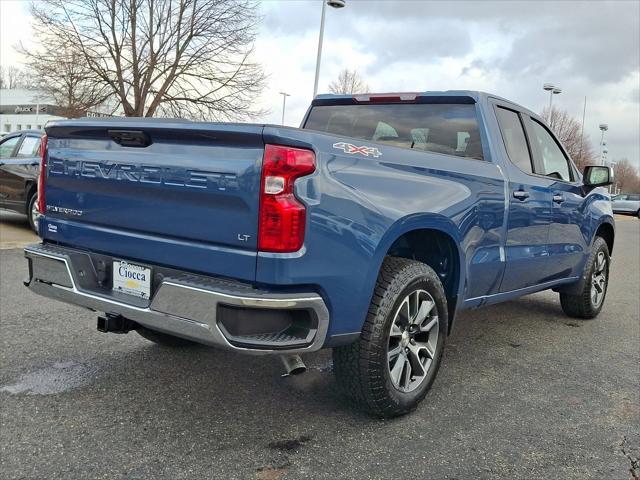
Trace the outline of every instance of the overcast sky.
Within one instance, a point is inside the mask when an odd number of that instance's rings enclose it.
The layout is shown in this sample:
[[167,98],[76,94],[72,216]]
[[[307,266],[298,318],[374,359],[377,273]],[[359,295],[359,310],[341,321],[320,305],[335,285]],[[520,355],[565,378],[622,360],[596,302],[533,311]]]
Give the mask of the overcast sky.
[[[599,123],[609,123],[608,139],[609,159],[626,157],[637,163],[640,155],[640,1],[499,1],[495,2],[347,0],[346,9],[327,8],[326,28],[319,91],[323,93],[342,68],[358,69],[373,91],[412,91],[462,89],[484,90],[503,96],[538,112],[548,103],[548,93],[542,90],[543,83],[550,82],[562,87],[564,93],[554,96],[554,104],[581,119],[585,94],[587,98],[585,130],[597,149],[600,137]],[[262,23],[256,45],[256,59],[262,63],[270,79],[260,102],[272,112],[261,120],[280,123],[282,91],[289,92],[285,124],[298,126],[312,95],[321,6],[321,0],[265,0],[261,5]],[[0,0],[1,41],[0,62],[5,65],[21,61],[10,46],[29,37],[27,2]]]

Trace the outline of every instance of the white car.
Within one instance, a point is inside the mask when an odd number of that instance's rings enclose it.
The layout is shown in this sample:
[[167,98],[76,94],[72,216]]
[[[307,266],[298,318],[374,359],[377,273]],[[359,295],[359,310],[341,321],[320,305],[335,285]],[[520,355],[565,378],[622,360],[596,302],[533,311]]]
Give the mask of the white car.
[[640,217],[640,193],[630,194],[620,194],[612,197],[612,208],[615,213],[628,214],[632,214]]

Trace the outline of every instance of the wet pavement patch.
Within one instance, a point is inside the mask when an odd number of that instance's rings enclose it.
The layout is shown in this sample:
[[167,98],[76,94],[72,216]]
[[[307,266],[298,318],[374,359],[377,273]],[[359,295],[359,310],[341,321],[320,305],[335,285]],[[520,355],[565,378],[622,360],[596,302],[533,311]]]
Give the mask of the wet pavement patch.
[[258,468],[256,471],[256,478],[259,480],[276,480],[287,474],[289,466],[291,465],[288,459],[283,460],[274,464]]
[[295,451],[299,449],[303,444],[308,442],[313,438],[309,435],[302,435],[296,438],[274,441],[269,443],[269,447],[273,449],[284,451]]
[[89,365],[71,361],[57,362],[49,366],[24,374],[14,383],[0,386],[0,392],[6,392],[12,394],[49,395],[57,394],[87,385],[95,378],[97,368]]

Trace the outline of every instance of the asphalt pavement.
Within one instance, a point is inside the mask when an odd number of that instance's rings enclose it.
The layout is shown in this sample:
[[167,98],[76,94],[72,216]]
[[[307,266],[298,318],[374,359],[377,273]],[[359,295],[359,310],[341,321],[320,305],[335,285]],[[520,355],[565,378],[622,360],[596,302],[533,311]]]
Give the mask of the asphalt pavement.
[[[156,346],[133,333],[122,335],[97,333],[96,314],[34,295],[22,285],[27,266],[20,249],[10,248],[0,250],[0,477],[7,479],[317,479],[599,479],[632,479],[640,473],[640,220],[623,216],[617,223],[617,236],[610,284],[604,310],[596,320],[582,321],[563,316],[556,293],[544,292],[500,305],[462,313],[449,340],[441,369],[432,390],[414,414],[387,421],[372,418],[348,406],[337,391],[328,350],[305,357],[310,371],[298,377],[283,378],[278,358],[245,356],[201,347],[173,349]],[[0,241],[9,248],[33,240],[27,231],[9,246],[8,232],[22,228],[20,219],[0,217]]]

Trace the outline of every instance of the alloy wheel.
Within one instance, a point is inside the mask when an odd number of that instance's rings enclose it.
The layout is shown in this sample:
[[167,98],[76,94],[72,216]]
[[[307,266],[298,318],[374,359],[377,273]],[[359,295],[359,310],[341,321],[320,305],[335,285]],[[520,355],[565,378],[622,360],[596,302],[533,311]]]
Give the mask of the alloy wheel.
[[40,213],[38,209],[38,201],[36,196],[36,200],[32,202],[32,204],[30,214],[33,227],[36,232],[38,231],[38,224],[40,216]]
[[604,252],[600,251],[597,255],[594,264],[594,268],[592,276],[591,296],[591,300],[594,307],[599,307],[603,300],[605,295],[607,283],[607,260]]
[[427,291],[419,289],[411,292],[404,298],[396,312],[391,325],[387,353],[388,365],[391,381],[394,387],[403,392],[411,392],[417,388],[423,383],[434,360],[438,343],[439,327],[438,313],[435,301]]

